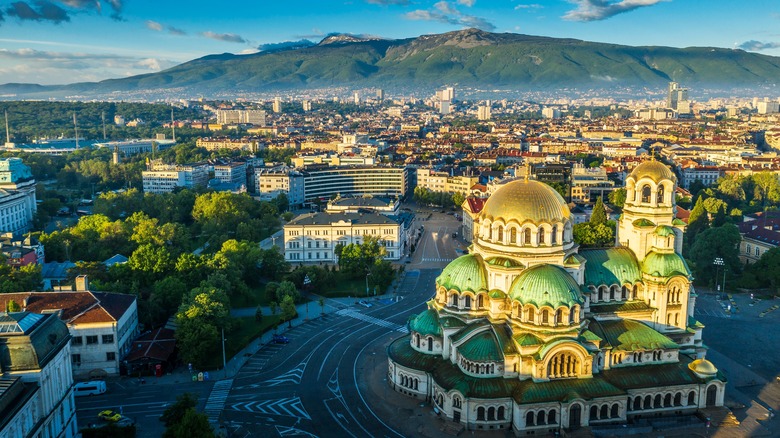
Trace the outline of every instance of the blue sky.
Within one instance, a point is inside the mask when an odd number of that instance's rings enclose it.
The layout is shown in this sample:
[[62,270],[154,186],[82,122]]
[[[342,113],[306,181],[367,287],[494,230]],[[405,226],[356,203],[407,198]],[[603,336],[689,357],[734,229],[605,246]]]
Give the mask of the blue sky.
[[474,27],[492,31],[572,38],[629,45],[708,46],[740,48],[780,57],[780,2],[776,0],[510,0],[296,0],[276,1],[224,0],[220,2],[200,0],[0,0],[0,82],[66,83],[97,80],[158,71],[182,62],[212,53],[252,53],[264,44],[303,39],[319,40],[329,33],[340,32],[402,38]]

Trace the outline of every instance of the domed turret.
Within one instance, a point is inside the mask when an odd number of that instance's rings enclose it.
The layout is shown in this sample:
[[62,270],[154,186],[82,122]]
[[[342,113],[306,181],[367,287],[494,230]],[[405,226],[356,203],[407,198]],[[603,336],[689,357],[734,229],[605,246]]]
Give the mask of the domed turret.
[[677,177],[667,165],[655,160],[648,160],[650,161],[645,161],[638,165],[630,174],[628,178],[631,178],[637,181],[642,178],[649,178],[657,183],[663,180],[671,180],[677,183]]
[[448,290],[455,290],[459,292],[469,291],[475,293],[488,289],[487,275],[483,264],[482,257],[477,254],[468,254],[460,257],[449,263],[444,269],[441,274],[436,280],[437,287],[443,287]]
[[482,211],[481,216],[494,221],[500,219],[505,221],[514,220],[521,224],[527,221],[531,221],[535,224],[564,222],[570,218],[570,211],[565,201],[558,192],[548,185],[534,180],[516,180],[506,184],[489,197]]
[[709,361],[705,359],[697,359],[690,363],[688,366],[692,371],[698,375],[703,378],[714,377],[718,371],[716,367]]
[[532,304],[539,308],[543,306],[549,306],[554,309],[560,307],[571,307],[584,302],[579,286],[572,276],[561,267],[554,265],[537,265],[524,271],[514,282],[509,292],[510,299],[518,301],[523,305]]

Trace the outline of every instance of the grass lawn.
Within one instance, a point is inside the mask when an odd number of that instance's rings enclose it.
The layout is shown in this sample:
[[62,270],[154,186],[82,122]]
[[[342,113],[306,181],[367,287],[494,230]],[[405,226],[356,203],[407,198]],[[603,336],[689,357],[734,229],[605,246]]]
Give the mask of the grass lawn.
[[[359,279],[353,279],[338,272],[335,273],[336,278],[335,285],[327,287],[324,289],[319,291],[315,290],[313,292],[323,296],[331,298],[342,297],[366,297],[366,287],[365,278]],[[371,290],[368,296],[373,296],[373,290]]]
[[[264,315],[262,321],[258,323],[254,317],[246,317],[234,318],[234,320],[240,321],[240,327],[234,330],[229,333],[225,333],[225,354],[228,361],[246,346],[253,340],[274,327],[280,320],[280,315]],[[214,369],[222,367],[222,359],[219,355],[218,357],[213,357],[211,362],[207,368]]]

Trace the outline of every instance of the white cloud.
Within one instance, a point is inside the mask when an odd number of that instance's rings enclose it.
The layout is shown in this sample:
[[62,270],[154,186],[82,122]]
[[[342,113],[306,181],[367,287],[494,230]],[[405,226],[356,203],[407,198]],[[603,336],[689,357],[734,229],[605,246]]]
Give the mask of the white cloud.
[[163,31],[164,27],[161,23],[155,21],[149,20],[148,19],[145,23],[146,27],[151,30],[158,31]]
[[575,9],[567,12],[562,18],[569,21],[583,21],[583,22],[604,20],[619,14],[635,10],[636,9],[655,5],[670,0],[622,0],[618,1],[606,0],[568,0],[572,4],[576,5]]
[[441,1],[434,4],[434,10],[415,10],[404,14],[404,18],[409,20],[426,21],[434,21],[458,26],[466,28],[476,28],[487,31],[492,31],[496,29],[495,25],[483,18],[472,15],[464,14],[450,4],[446,1]]
[[247,43],[248,41],[243,37],[237,34],[229,33],[217,33],[210,31],[206,31],[201,33],[202,36],[208,38],[220,41],[238,43]]

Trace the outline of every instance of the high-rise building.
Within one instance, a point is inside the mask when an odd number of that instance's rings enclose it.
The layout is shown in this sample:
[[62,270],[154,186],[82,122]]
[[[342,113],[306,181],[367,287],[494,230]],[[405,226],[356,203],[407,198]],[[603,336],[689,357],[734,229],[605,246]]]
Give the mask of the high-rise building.
[[274,100],[273,105],[273,109],[274,113],[281,113],[282,109],[282,102],[281,97],[276,96]]
[[303,100],[302,103],[302,108],[304,112],[308,112],[311,111],[312,105],[311,106],[311,101],[307,100]]
[[440,90],[438,94],[439,96],[439,100],[442,101],[451,101],[455,99],[455,95],[454,88],[452,87],[448,87],[441,90]]
[[169,193],[178,187],[182,187],[191,189],[197,186],[205,186],[208,184],[209,174],[208,166],[204,163],[188,164],[181,165],[175,164],[164,164],[160,159],[147,163],[147,170],[142,172],[143,190],[147,193]]
[[477,116],[479,120],[490,120],[491,118],[491,103],[488,99],[483,105],[478,106]]
[[381,102],[382,101],[383,101],[385,97],[383,89],[377,89],[376,92],[376,99]]
[[667,108],[673,109],[679,113],[686,113],[690,112],[690,103],[688,99],[688,88],[680,88],[678,82],[670,82],[668,88],[667,102],[666,103]]
[[451,112],[451,102],[448,100],[443,100],[439,102],[439,110],[440,114],[444,115],[452,113]]
[[358,91],[354,92],[353,97],[354,103],[355,105],[359,105],[360,103],[360,96]]
[[542,116],[547,119],[556,119],[561,117],[560,110],[556,109],[558,108],[553,108],[547,107],[542,110]]

